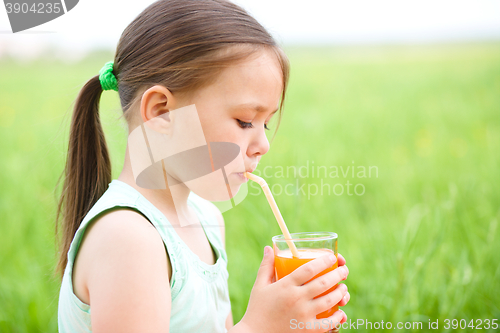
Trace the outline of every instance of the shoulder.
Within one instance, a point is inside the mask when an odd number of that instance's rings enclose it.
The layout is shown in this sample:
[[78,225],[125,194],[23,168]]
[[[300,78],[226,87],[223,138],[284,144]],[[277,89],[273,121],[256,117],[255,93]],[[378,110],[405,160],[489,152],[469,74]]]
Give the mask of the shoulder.
[[140,245],[143,250],[152,250],[160,247],[163,243],[161,237],[149,220],[143,215],[135,210],[124,207],[115,207],[117,208],[106,211],[92,220],[87,228],[81,242],[85,241],[85,245],[97,252],[113,253],[116,251],[129,251],[129,249]]
[[[116,207],[100,214],[91,220],[85,230],[74,263],[74,282],[76,291],[80,290],[80,295],[88,299],[88,290],[94,275],[109,267],[109,265],[118,261],[122,265],[135,265],[142,257],[147,257],[152,261],[162,264],[166,261],[165,268],[170,264],[160,235],[150,221],[136,210],[124,207]],[[119,267],[114,263],[116,269],[123,269],[126,267]]]
[[[121,208],[107,213],[96,218],[88,228],[82,248],[85,252],[86,283],[92,309],[92,326],[96,325],[103,331],[117,325],[130,330],[143,322],[150,322],[153,328],[168,327],[168,321],[155,317],[159,309],[165,311],[170,309],[170,293],[168,271],[168,257],[161,237],[153,225],[139,212],[131,209]],[[126,319],[122,314],[127,314]]]
[[93,262],[98,264],[107,260],[112,260],[114,256],[118,256],[123,259],[126,254],[129,261],[135,260],[141,256],[147,256],[152,259],[161,261],[166,258],[166,254],[161,236],[147,218],[136,210],[121,207],[113,209],[94,219],[88,227],[83,238],[85,245],[93,255]]

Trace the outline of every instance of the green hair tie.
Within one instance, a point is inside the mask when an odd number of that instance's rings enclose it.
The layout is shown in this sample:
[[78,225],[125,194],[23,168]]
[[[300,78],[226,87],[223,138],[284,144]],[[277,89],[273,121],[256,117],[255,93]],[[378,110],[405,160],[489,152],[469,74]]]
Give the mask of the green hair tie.
[[113,90],[118,91],[118,85],[117,80],[114,74],[113,73],[113,61],[109,61],[103,66],[99,72],[99,79],[103,90]]

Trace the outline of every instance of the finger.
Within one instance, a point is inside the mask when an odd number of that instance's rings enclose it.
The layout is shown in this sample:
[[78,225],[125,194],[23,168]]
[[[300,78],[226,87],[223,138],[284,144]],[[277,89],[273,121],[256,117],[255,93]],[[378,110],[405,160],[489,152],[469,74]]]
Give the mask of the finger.
[[307,295],[311,297],[315,297],[333,288],[340,282],[346,279],[347,275],[347,269],[342,266],[331,271],[323,275],[318,277],[305,285],[303,290],[305,291]]
[[314,313],[320,313],[326,311],[330,309],[339,303],[346,294],[347,292],[347,286],[344,284],[340,284],[337,288],[331,292],[323,296],[317,298],[310,301],[311,307]]
[[331,316],[330,317],[319,320],[314,320],[320,323],[324,326],[320,326],[321,328],[330,330],[327,332],[339,332],[340,326],[342,324],[347,321],[347,317],[343,310],[338,310]]
[[348,266],[344,265],[340,267],[343,269],[345,269],[346,273],[344,280],[347,279],[348,275],[349,275],[349,271]]
[[347,317],[346,313],[342,310],[338,309],[340,310],[336,312],[340,312],[340,315],[342,318],[340,322],[342,324],[346,322],[347,321]]
[[338,262],[339,264],[337,265],[342,266],[346,264],[346,261],[344,257],[339,253],[338,256]]
[[333,266],[337,259],[332,253],[331,255],[324,255],[313,260],[301,266],[291,273],[283,278],[295,285],[301,286],[312,279],[317,275],[323,271]]
[[349,302],[350,298],[350,294],[348,291],[346,294],[338,304],[340,306],[344,306]]
[[263,259],[259,268],[257,274],[256,280],[254,285],[259,286],[266,286],[272,283],[273,277],[275,277],[274,256],[273,248],[269,246],[265,246],[265,253]]

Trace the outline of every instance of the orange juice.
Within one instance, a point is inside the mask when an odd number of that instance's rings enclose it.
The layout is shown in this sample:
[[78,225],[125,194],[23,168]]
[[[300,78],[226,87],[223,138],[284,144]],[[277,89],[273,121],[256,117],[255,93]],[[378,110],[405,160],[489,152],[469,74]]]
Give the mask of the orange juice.
[[[294,259],[289,249],[280,251],[275,249],[275,262],[276,278],[278,280],[289,274],[302,265],[314,259],[326,254],[334,254],[333,250],[323,249],[298,249],[300,257]],[[316,316],[317,319],[320,319],[329,317],[338,310],[338,304],[330,309],[321,313]],[[334,265],[318,274],[308,281],[306,283],[337,268],[338,266],[338,261]],[[313,298],[317,298],[327,294],[334,290],[339,285],[336,285],[324,292]]]

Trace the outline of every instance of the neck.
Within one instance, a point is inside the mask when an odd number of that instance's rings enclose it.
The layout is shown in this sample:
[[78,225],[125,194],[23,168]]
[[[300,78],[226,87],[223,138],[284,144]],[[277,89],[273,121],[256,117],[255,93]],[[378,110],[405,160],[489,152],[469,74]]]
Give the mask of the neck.
[[[127,147],[123,169],[118,178],[121,181],[129,185],[135,189],[140,193],[158,209],[162,212],[172,225],[181,227],[192,224],[198,223],[196,215],[188,205],[188,197],[190,193],[190,189],[184,184],[177,184],[171,187],[166,186],[166,189],[151,189],[143,188],[137,185],[132,169],[128,145]],[[169,184],[168,183],[165,179],[165,184]]]

